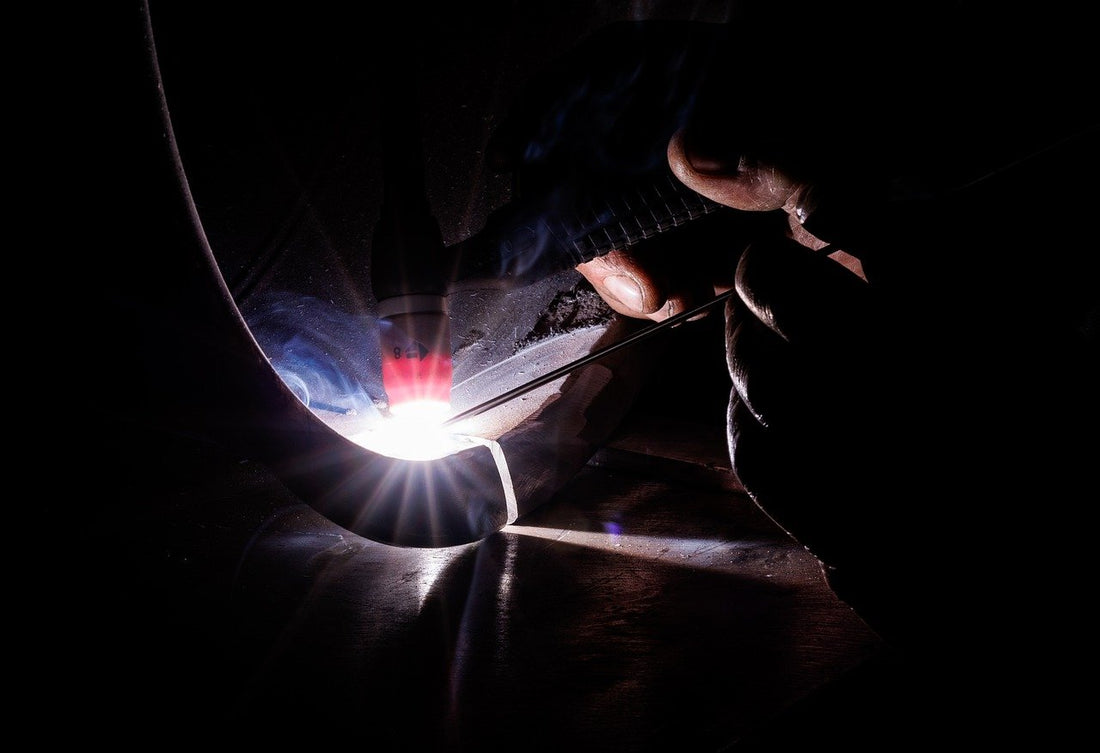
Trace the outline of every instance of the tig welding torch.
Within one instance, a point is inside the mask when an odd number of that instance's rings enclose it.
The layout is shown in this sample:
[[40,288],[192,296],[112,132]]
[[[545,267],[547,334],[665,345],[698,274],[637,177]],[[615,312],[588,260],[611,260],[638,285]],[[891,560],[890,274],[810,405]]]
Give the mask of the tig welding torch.
[[[391,413],[417,405],[449,405],[452,371],[447,295],[471,289],[513,289],[533,284],[613,251],[627,249],[669,231],[728,208],[689,189],[673,175],[664,158],[664,146],[675,123],[666,123],[625,158],[610,168],[599,159],[581,159],[563,145],[542,163],[522,163],[515,169],[512,201],[492,212],[479,232],[456,244],[445,248],[426,196],[421,131],[406,120],[419,112],[415,87],[389,82],[390,116],[381,124],[385,150],[383,203],[372,246],[371,280],[378,307],[383,383]],[[600,151],[594,144],[586,146],[585,154]]]
[[413,122],[419,115],[418,89],[407,81],[391,80],[386,88],[386,99],[390,107],[380,127],[384,142],[383,194],[379,217],[372,239],[370,266],[371,289],[377,301],[378,334],[382,365],[382,381],[391,413],[428,409],[444,416],[449,409],[452,380],[452,357],[444,245],[440,229],[428,202],[425,185],[423,150],[419,122]]
[[452,373],[447,294],[472,287],[505,289],[527,286],[617,249],[625,249],[724,208],[683,185],[668,171],[660,171],[604,191],[601,196],[565,201],[559,192],[513,202],[492,213],[481,232],[445,249],[425,196],[421,170],[409,160],[419,153],[411,147],[387,152],[387,178],[380,221],[376,229],[372,257],[372,282],[378,305],[384,385],[392,412],[414,402],[448,403]]
[[[689,111],[714,49],[716,28],[694,25],[656,28],[632,24],[617,30],[626,37],[610,48],[594,37],[579,57],[581,68],[560,70],[564,88],[538,75],[494,132],[486,151],[496,169],[505,164],[513,173],[512,200],[489,215],[483,229],[465,240],[444,249],[425,195],[420,128],[407,119],[420,113],[417,90],[398,70],[383,81],[387,103],[381,124],[386,163],[384,205],[372,248],[372,284],[379,303],[384,385],[391,408],[417,400],[446,400],[451,378],[447,295],[463,290],[516,288],[529,285],[618,249],[624,249],[725,208],[691,190],[674,177],[667,165],[666,145]],[[500,164],[488,154],[510,155]]]

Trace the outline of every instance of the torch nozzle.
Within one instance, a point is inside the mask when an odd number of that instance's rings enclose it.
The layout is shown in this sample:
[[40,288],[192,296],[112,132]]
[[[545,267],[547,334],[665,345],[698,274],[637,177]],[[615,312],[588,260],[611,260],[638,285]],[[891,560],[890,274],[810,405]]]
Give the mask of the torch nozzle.
[[382,363],[382,380],[391,413],[439,413],[441,421],[449,411],[452,382],[452,364],[449,317],[446,297],[438,295],[410,294],[387,298],[378,303],[378,321]]

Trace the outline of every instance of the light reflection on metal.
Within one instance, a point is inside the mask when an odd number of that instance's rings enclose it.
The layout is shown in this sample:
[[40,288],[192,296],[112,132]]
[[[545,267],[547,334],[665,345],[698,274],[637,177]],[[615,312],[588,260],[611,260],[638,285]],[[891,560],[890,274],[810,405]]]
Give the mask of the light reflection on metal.
[[508,525],[506,532],[605,551],[622,553],[631,557],[706,569],[731,570],[737,569],[738,557],[730,557],[731,552],[755,546],[760,542],[749,539],[728,541],[724,540],[629,534],[621,533],[621,527],[613,525],[602,531],[566,530],[536,526]]
[[517,537],[507,537],[503,563],[501,567],[496,596],[496,631],[495,652],[497,661],[505,661],[510,649],[510,631],[511,621],[505,616],[513,614],[512,594],[513,580],[518,544]]
[[423,550],[419,558],[419,569],[417,573],[417,583],[418,609],[423,609],[426,600],[440,574],[444,572],[454,561],[457,555],[452,547],[429,549]]
[[499,473],[506,505],[507,517],[505,525],[511,525],[519,516],[518,503],[513,482],[503,448],[497,441],[475,437],[467,437],[471,442],[487,447],[491,453]]

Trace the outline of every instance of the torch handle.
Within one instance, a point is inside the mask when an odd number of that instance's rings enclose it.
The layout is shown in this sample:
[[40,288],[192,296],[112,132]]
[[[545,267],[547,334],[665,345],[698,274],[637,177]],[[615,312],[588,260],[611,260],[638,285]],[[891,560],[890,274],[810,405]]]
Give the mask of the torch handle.
[[624,249],[725,207],[687,188],[669,172],[655,173],[583,205],[561,205],[549,198],[507,205],[493,214],[482,231],[447,250],[454,262],[450,291],[478,287],[520,287],[601,256],[614,249]]

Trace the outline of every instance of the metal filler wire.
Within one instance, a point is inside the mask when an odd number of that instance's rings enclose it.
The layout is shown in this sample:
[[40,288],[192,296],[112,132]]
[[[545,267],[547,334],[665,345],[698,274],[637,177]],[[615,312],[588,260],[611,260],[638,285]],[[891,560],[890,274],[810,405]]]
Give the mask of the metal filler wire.
[[695,316],[727,300],[733,293],[732,289],[698,306],[668,318],[606,347],[597,350],[508,391],[448,418],[442,425],[446,427],[487,411],[559,378],[576,369],[594,362],[617,351],[650,338]]

